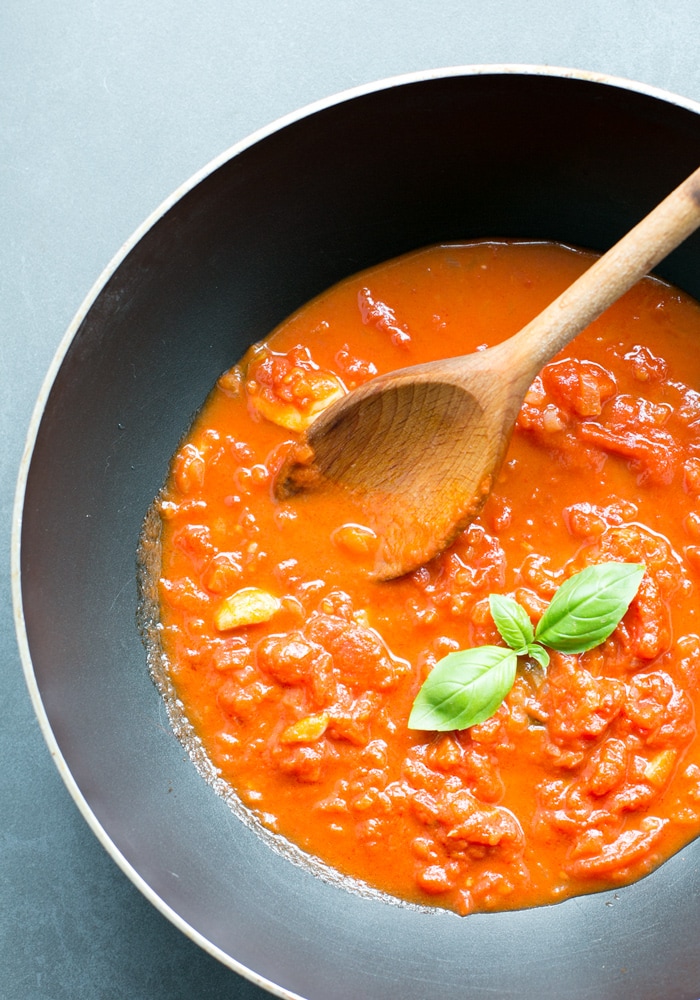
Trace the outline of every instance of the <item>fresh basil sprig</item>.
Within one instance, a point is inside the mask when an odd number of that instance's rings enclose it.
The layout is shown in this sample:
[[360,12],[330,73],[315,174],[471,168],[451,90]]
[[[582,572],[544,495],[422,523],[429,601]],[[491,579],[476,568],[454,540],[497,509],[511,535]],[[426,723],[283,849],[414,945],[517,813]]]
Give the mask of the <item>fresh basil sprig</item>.
[[437,663],[422,686],[414,702],[408,721],[410,729],[444,731],[467,728],[485,720],[493,714],[508,694],[515,680],[518,657],[525,656],[534,659],[544,668],[550,661],[545,646],[563,653],[580,653],[595,647],[610,636],[621,620],[638,590],[645,572],[644,565],[613,562],[607,562],[588,567],[571,577],[559,587],[535,629],[524,608],[508,596],[491,594],[489,600],[492,617],[506,646],[483,646],[451,653]]

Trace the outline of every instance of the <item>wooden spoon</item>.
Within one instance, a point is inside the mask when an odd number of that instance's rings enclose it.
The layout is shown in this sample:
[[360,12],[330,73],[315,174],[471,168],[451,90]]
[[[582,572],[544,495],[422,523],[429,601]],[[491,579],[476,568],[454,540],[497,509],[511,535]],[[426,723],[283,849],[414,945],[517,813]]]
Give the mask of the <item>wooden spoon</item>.
[[344,490],[366,515],[380,539],[373,575],[377,580],[392,580],[418,567],[446,548],[479,512],[491,490],[508,445],[516,417],[532,381],[546,363],[700,225],[700,167],[532,321],[509,340],[483,351],[409,367],[376,377],[326,408],[306,431],[308,461],[291,461],[279,474],[274,491],[279,498],[286,498],[304,489]]

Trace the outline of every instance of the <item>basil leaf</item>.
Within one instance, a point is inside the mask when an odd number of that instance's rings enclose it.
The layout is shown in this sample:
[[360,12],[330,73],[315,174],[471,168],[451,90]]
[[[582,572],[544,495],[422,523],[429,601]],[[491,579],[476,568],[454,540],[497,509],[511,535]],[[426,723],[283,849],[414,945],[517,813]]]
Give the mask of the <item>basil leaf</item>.
[[533,642],[534,632],[532,623],[525,609],[514,600],[504,595],[491,594],[489,598],[490,609],[495,624],[503,640],[520,655],[524,654],[529,644]]
[[549,665],[550,658],[546,649],[538,643],[532,643],[527,646],[525,654],[533,659],[544,669]]
[[638,589],[645,572],[644,565],[613,562],[607,562],[588,567],[568,579],[558,589],[535,630],[535,640],[563,653],[579,653],[595,647],[609,637],[625,614]]
[[515,680],[518,656],[512,649],[498,646],[482,646],[448,654],[436,664],[422,686],[413,704],[408,723],[410,729],[444,731],[467,728],[487,719],[493,714],[509,692]]

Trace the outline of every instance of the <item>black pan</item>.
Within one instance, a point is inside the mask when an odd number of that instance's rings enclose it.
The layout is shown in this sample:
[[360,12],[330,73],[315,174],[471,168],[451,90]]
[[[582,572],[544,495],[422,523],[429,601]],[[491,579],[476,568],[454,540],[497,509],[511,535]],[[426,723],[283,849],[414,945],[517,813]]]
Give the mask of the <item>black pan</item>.
[[[327,1000],[534,998],[670,1000],[700,996],[700,844],[698,840],[636,885],[529,911],[468,916],[409,908],[350,892],[310,873],[281,856],[237,818],[201,777],[171,731],[161,698],[149,677],[136,623],[135,555],[142,519],[166,472],[168,458],[218,374],[299,305],[347,274],[425,244],[482,237],[549,239],[604,250],[700,162],[700,105],[633,84],[573,72],[501,67],[441,71],[390,81],[330,100],[283,121],[224,155],[187,184],[147,221],[105,273],[74,320],[53,363],[32,422],[18,489],[13,552],[18,631],[29,687],[51,751],[72,795],[103,845],[151,901],[190,937],[233,969],[280,996]],[[700,237],[694,236],[659,268],[660,274],[700,299]]]

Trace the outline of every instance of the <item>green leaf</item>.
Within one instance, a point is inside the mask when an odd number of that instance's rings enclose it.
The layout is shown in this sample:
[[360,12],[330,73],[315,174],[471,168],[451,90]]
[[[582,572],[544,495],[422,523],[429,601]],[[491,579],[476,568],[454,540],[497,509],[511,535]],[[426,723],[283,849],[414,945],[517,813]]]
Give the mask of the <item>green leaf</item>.
[[537,661],[540,666],[544,669],[549,665],[550,658],[546,649],[538,643],[532,643],[527,646],[525,655]]
[[534,638],[534,631],[532,623],[525,609],[514,600],[504,595],[490,594],[489,601],[492,617],[501,636],[506,643],[520,655],[524,654]]
[[595,647],[609,637],[625,614],[638,589],[645,572],[644,565],[613,562],[608,562],[590,566],[571,577],[560,586],[534,632],[536,641],[563,653],[579,653]]
[[515,680],[518,656],[512,649],[498,646],[482,646],[476,648],[450,653],[437,663],[422,686],[414,702],[408,723],[410,729],[443,731],[468,728],[490,717],[508,694]]

